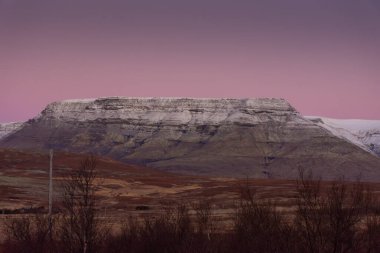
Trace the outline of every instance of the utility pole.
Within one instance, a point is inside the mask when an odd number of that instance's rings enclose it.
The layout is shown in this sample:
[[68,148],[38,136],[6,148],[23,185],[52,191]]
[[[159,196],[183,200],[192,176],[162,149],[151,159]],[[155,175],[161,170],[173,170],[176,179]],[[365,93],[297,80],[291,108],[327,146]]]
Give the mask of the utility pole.
[[48,209],[49,209],[48,214],[49,230],[49,234],[51,238],[52,232],[52,211],[52,206],[53,188],[52,174],[53,172],[53,149],[50,149],[50,161],[49,178],[49,194],[48,198],[49,200],[49,204]]
[[49,179],[49,214],[48,212],[49,216],[50,217],[52,213],[52,202],[53,186],[52,178],[53,168],[53,151],[54,150],[50,149],[50,162]]

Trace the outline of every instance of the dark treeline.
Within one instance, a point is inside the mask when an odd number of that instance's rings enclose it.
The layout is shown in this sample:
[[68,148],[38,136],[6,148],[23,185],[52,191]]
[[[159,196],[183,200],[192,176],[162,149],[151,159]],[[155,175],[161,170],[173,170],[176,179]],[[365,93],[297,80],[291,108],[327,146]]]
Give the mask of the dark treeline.
[[61,253],[145,252],[160,253],[189,252],[222,252],[295,253],[348,253],[353,252],[362,253],[380,252],[380,219],[377,201],[373,192],[367,185],[359,182],[347,182],[340,180],[321,187],[321,180],[314,180],[311,175],[305,175],[301,170],[295,193],[296,204],[293,214],[284,214],[276,207],[276,203],[260,199],[250,186],[242,187],[241,197],[236,207],[231,226],[223,230],[214,218],[212,204],[209,200],[203,200],[190,204],[181,203],[165,207],[161,215],[140,219],[129,217],[122,222],[121,228],[112,228],[107,220],[98,217],[95,194],[97,187],[95,183],[96,175],[95,171],[96,160],[91,157],[84,161],[78,170],[73,172],[64,184],[63,206],[60,214],[49,217],[45,215],[35,215],[6,220],[5,232],[6,238],[1,251],[9,253],[18,252],[38,253],[53,252]]

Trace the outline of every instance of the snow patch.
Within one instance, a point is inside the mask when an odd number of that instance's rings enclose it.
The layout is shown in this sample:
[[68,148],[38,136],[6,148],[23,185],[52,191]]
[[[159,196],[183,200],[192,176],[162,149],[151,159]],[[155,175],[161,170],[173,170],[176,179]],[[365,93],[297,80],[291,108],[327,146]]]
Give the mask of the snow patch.
[[[299,114],[285,99],[262,98],[254,99],[239,99],[197,98],[175,98],[171,97],[163,98],[157,98],[149,97],[145,98],[127,97],[106,97],[108,98],[66,100],[49,104],[42,113],[40,117],[49,117],[61,120],[72,121],[92,121],[98,119],[114,119],[127,120],[144,124],[156,124],[164,122],[172,124],[219,124],[226,121],[234,121],[238,119],[238,115],[242,114],[258,115],[261,113],[270,113],[275,117],[284,117],[289,114]],[[258,116],[251,116],[248,120],[253,121],[259,120]]]
[[370,152],[380,155],[380,120],[372,120],[350,119],[335,119],[323,117],[313,116],[304,116],[308,119],[330,131],[330,132],[339,137],[347,140]]
[[11,122],[7,123],[0,123],[0,140],[13,133],[18,130],[22,127],[24,123],[22,122]]

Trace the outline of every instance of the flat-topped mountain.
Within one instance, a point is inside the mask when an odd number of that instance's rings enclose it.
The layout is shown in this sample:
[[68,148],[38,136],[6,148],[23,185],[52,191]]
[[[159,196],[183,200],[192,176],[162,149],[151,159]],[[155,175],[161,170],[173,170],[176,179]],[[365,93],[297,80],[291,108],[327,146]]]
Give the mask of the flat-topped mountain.
[[325,178],[334,178],[341,175],[352,179],[360,175],[365,180],[380,180],[380,159],[374,155],[347,141],[336,136],[326,129],[303,117],[284,99],[202,99],[180,98],[132,98],[114,97],[82,100],[70,100],[52,103],[35,118],[25,123],[22,128],[0,140],[0,147],[35,149],[47,149],[51,148],[73,152],[92,152],[126,162],[140,164],[169,171],[220,176],[271,178],[296,178],[299,168],[310,169],[316,174],[321,175]]
[[270,113],[275,115],[293,113],[297,113],[293,107],[286,101],[282,99],[202,99],[180,98],[122,98],[117,97],[113,98],[88,99],[84,100],[68,100],[60,102],[55,102],[47,106],[45,110],[42,112],[42,116],[67,120],[84,121],[95,120],[104,118],[111,119],[129,120],[140,123],[152,124],[163,123],[170,123],[175,125],[188,124],[215,124],[239,122],[252,122],[263,113]]

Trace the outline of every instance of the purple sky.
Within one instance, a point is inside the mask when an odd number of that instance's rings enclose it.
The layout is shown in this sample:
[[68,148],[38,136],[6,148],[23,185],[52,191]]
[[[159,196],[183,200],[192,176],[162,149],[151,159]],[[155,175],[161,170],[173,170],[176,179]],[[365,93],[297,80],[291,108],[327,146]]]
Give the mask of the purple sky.
[[380,119],[380,0],[214,0],[136,0],[132,1],[124,0],[0,0],[0,122],[25,120],[36,115],[50,102],[63,99],[114,96],[171,96],[194,97],[281,97],[286,99],[305,115],[317,115],[341,118],[357,118]]

